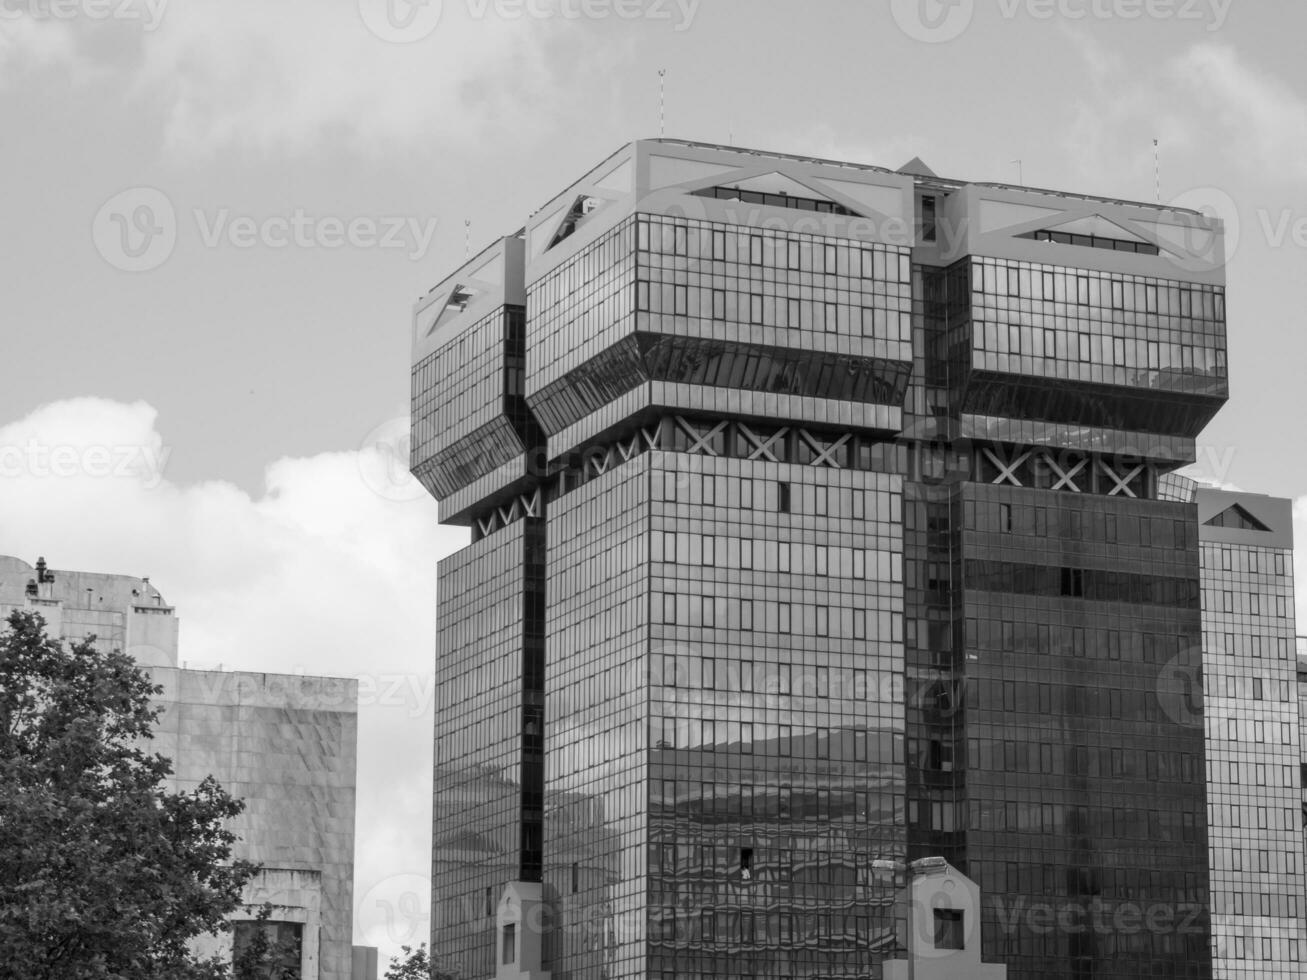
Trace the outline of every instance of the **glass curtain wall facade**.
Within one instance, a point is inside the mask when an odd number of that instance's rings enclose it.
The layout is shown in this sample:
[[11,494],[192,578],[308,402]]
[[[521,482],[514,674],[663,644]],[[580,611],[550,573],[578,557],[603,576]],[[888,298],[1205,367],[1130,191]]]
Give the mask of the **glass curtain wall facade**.
[[[1199,529],[1194,504],[1165,498],[1165,475],[1194,458],[1194,438],[1226,399],[1223,275],[1184,244],[1221,235],[1205,218],[1145,206],[672,141],[629,145],[534,214],[520,236],[525,368],[517,402],[483,380],[444,430],[428,422],[449,372],[415,372],[415,468],[442,501],[442,519],[472,526],[475,545],[442,567],[442,617],[439,669],[454,679],[501,657],[505,671],[437,720],[438,759],[457,776],[526,756],[490,714],[523,719],[514,698],[544,705],[543,879],[552,909],[543,965],[558,980],[629,977],[874,977],[903,950],[907,861],[942,855],[982,888],[985,960],[1007,964],[1010,977],[1212,977],[1204,731],[1167,711],[1170,677],[1202,668]],[[439,905],[527,864],[509,825],[522,778],[505,775],[501,802],[486,800],[482,850],[455,855]],[[542,601],[543,701],[510,674],[521,625],[499,609],[528,593]],[[465,976],[488,976],[471,927],[432,939],[463,944]],[[538,591],[506,567],[517,552],[545,556]],[[475,303],[442,330],[473,331]],[[474,415],[489,400],[506,406],[503,421]],[[457,439],[496,431],[479,454]],[[461,296],[466,268],[439,288]],[[440,294],[416,318],[420,339]],[[538,527],[543,552],[517,538]]]
[[[498,242],[435,288],[419,303],[415,323],[412,471],[441,503],[443,515],[473,526],[474,543],[439,564],[433,790],[432,943],[446,968],[468,977],[494,976],[496,965],[496,911],[506,882],[540,882],[543,857],[543,804],[545,548],[543,505],[527,472],[542,437],[523,400],[525,323],[521,238],[516,236]],[[466,500],[477,508],[475,518],[462,516]]]
[[[905,855],[902,709],[897,684],[902,656],[902,481],[884,448],[803,424],[856,416],[870,432],[892,429],[911,368],[909,250],[876,242],[708,220],[706,213],[650,214],[637,211],[528,283],[528,399],[563,466],[549,493],[548,727],[546,769],[550,798],[545,881],[560,913],[548,949],[551,970],[561,976],[868,976],[897,945],[896,884]],[[582,432],[600,442],[572,453]]]
[[1296,659],[1292,548],[1292,501],[1202,489],[1195,494],[1200,516],[1203,583],[1203,712],[1192,717],[1204,724],[1207,738],[1214,954],[1218,977],[1294,977],[1302,975],[1307,936],[1304,915],[1300,704]]
[[[1198,531],[1194,507],[1158,498],[1158,483],[1225,397],[1223,298],[1219,286],[1067,265],[1067,257],[1091,250],[1052,248],[1056,263],[985,257],[919,268],[922,362],[918,364],[905,429],[931,438],[917,444],[908,518],[908,705],[910,858],[944,855],[979,883],[982,895],[985,959],[1005,963],[1012,977],[1210,977],[1204,733],[1168,715],[1165,682],[1202,669]],[[941,200],[959,191],[940,187]]]

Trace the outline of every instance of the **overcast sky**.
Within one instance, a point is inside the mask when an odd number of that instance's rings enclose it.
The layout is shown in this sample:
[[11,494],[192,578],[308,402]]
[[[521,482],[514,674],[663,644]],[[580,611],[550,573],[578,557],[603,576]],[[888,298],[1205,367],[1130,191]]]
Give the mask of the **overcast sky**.
[[362,676],[356,942],[384,947],[424,939],[429,839],[430,701],[437,560],[466,541],[463,532],[435,527],[435,507],[406,482],[395,455],[407,422],[410,305],[464,256],[468,218],[473,250],[522,226],[528,214],[624,142],[659,133],[658,70],[666,69],[667,135],[898,167],[917,154],[941,175],[1154,200],[1153,138],[1162,140],[1162,200],[1215,209],[1230,225],[1229,324],[1233,400],[1201,439],[1199,475],[1247,490],[1297,498],[1307,519],[1307,459],[1302,450],[1304,337],[1300,304],[1307,266],[1307,79],[1300,63],[1307,4],[1249,0],[614,0],[100,0],[0,0],[0,267],[3,271],[0,407],[0,551],[66,568],[147,575],[180,610],[183,660],[231,667]]

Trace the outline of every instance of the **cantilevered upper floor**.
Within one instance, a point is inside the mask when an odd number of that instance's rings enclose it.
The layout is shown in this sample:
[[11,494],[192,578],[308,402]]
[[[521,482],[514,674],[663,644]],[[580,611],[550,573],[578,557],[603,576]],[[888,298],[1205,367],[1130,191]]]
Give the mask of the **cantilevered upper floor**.
[[446,278],[418,302],[414,314],[411,466],[415,475],[442,504],[446,520],[454,519],[470,506],[528,483],[528,452],[542,440],[523,398],[525,328],[524,241],[520,234],[500,239]]
[[600,436],[632,416],[664,409],[705,412],[726,417],[847,426],[890,434],[901,429],[901,408],[911,368],[913,178],[887,170],[659,139],[630,144],[545,205],[527,224],[527,399],[549,435],[549,457],[556,458]]
[[674,140],[645,140],[623,147],[532,214],[522,231],[493,245],[446,279],[418,304],[415,317],[413,468],[452,520],[468,524],[474,511],[516,500],[572,458],[669,414],[860,433],[872,439],[902,438],[909,383],[937,386],[935,405],[954,421],[948,436],[990,444],[1046,445],[1086,452],[1138,455],[1168,468],[1192,460],[1194,439],[1227,398],[1223,229],[1220,221],[1193,211],[1070,193],[940,178],[917,159],[900,170]]

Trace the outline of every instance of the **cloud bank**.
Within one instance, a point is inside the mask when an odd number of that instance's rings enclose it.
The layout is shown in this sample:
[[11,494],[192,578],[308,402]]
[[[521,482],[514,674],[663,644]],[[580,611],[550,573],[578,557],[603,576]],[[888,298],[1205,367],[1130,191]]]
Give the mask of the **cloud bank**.
[[[356,871],[356,943],[381,946],[385,956],[403,942],[424,941],[429,896],[418,887],[430,872],[430,789],[436,561],[463,544],[465,532],[437,527],[434,502],[405,480],[396,456],[375,445],[303,459],[281,459],[267,467],[266,492],[256,498],[222,481],[180,486],[167,479],[169,449],[152,406],[86,398],[48,404],[17,422],[0,427],[0,552],[33,561],[43,554],[53,567],[149,576],[177,610],[181,625],[181,659],[193,666],[360,677],[360,699]],[[399,419],[379,430],[382,438],[404,431]]]

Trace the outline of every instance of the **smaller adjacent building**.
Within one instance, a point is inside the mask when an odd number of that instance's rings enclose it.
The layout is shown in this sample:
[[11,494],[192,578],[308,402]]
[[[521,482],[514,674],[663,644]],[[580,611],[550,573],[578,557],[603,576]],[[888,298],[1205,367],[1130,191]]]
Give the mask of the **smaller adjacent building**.
[[352,951],[352,965],[351,980],[378,980],[379,958],[379,950],[375,947],[353,946]]
[[982,963],[980,887],[942,858],[932,857],[911,862],[906,898],[909,906],[906,921],[909,932],[906,944],[907,958],[888,960],[884,966],[884,980],[1006,980],[1007,968],[1003,965]]
[[[1307,731],[1307,636],[1297,636],[1296,641],[1296,675],[1300,732]],[[1307,741],[1300,743],[1300,765],[1301,783],[1302,821],[1305,848],[1307,845]]]
[[1220,978],[1302,977],[1307,949],[1307,924],[1305,920],[1301,701],[1294,610],[1292,501],[1265,496],[1200,488],[1194,494],[1200,529],[1203,626],[1202,678],[1168,677],[1166,708],[1177,720],[1205,726],[1214,968]]
[[[175,611],[147,578],[50,569],[42,558],[34,566],[14,557],[0,556],[0,619],[16,609],[39,612],[51,634],[73,642],[93,637],[97,648],[124,651],[145,667],[162,690],[163,713],[151,748],[173,761],[172,791],[192,789],[210,774],[246,806],[231,828],[240,837],[233,856],[259,863],[264,868],[246,889],[247,911],[230,933],[201,942],[204,951],[229,954],[262,927],[299,965],[299,980],[367,980],[376,976],[376,952],[359,964],[351,942],[358,683],[352,679],[184,668],[178,664],[178,621]],[[259,925],[253,916],[265,903],[273,908],[269,920]]]

